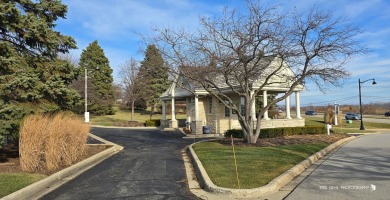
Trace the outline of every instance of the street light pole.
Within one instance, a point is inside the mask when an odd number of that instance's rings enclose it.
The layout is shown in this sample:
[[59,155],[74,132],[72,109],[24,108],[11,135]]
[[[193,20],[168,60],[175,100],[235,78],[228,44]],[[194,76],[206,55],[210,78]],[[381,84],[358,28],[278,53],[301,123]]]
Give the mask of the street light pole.
[[334,117],[335,115],[334,120],[334,125],[337,126],[338,124],[338,120],[339,108],[339,104],[335,103],[334,104],[334,111],[335,113]]
[[87,109],[87,70],[85,67],[85,113],[84,115],[85,119],[85,123],[89,123],[89,113]]
[[360,113],[361,119],[360,130],[365,130],[363,120],[363,110],[362,106],[361,93],[361,85],[365,82],[372,80],[373,81],[372,83],[373,85],[378,84],[375,81],[375,79],[369,79],[364,81],[360,81],[360,77],[358,81],[359,85],[359,97]]

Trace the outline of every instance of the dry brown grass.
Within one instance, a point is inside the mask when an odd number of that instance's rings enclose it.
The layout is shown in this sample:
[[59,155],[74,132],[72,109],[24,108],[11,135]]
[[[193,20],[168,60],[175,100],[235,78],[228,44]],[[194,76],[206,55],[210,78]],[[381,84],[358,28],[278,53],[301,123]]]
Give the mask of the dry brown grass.
[[[325,113],[324,114],[324,123],[327,124],[334,124],[335,119],[333,118],[335,118],[335,114],[332,109],[327,109]],[[337,120],[338,124],[341,124],[342,116],[343,115],[339,114],[337,116]]]
[[21,167],[23,171],[32,172],[50,173],[58,170],[64,167],[69,166],[79,161],[83,153],[90,128],[89,125],[83,123],[82,119],[72,116],[61,113],[54,115],[31,115],[25,118],[20,133],[20,146],[19,150]]
[[[363,104],[363,114],[382,115],[386,112],[390,111],[390,102],[386,103],[379,103]],[[359,105],[355,105],[341,104],[340,109],[344,114],[350,112],[360,113],[360,109]],[[326,106],[310,106],[305,109],[308,110],[314,110],[318,112],[324,113],[329,109],[334,109],[334,105],[330,105]]]

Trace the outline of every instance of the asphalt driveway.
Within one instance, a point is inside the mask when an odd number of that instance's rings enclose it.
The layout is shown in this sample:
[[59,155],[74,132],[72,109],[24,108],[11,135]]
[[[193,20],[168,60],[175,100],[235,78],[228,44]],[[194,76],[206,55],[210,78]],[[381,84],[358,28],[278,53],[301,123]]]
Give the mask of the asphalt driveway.
[[93,128],[92,133],[100,137],[120,145],[124,147],[124,150],[105,160],[89,170],[50,193],[40,199],[43,199],[124,199],[199,199],[189,191],[187,184],[184,166],[181,154],[182,149],[194,141],[189,139],[182,139],[183,133],[153,129],[144,130],[140,129],[123,129]]

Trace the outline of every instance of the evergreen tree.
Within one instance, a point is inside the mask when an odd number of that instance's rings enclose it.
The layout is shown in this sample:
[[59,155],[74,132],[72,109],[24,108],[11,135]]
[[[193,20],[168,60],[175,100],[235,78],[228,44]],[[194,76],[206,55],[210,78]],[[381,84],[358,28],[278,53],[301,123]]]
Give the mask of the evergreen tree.
[[103,50],[99,45],[97,41],[94,41],[82,52],[79,65],[81,72],[81,79],[85,74],[84,69],[87,69],[88,79],[88,94],[87,98],[88,102],[88,111],[93,114],[100,115],[114,114],[113,105],[115,100],[114,97],[114,92],[112,72],[113,72],[109,65],[109,61],[106,57]]
[[23,1],[9,0],[0,2],[0,144],[6,135],[10,139],[17,140],[20,122],[25,115],[36,112],[52,112],[60,110],[69,109],[79,102],[79,96],[76,91],[68,87],[69,83],[77,76],[74,66],[68,62],[58,58],[58,53],[67,53],[69,49],[76,48],[74,39],[68,36],[65,36],[54,30],[55,22],[58,18],[64,18],[68,8],[59,1],[51,1],[45,0],[35,1],[27,0]]
[[146,95],[145,99],[147,103],[151,108],[151,117],[155,107],[160,101],[160,95],[169,87],[168,74],[167,68],[164,66],[164,62],[162,56],[154,44],[148,46],[145,52],[145,57],[141,64],[140,71],[140,75],[143,81],[146,85],[145,91]]

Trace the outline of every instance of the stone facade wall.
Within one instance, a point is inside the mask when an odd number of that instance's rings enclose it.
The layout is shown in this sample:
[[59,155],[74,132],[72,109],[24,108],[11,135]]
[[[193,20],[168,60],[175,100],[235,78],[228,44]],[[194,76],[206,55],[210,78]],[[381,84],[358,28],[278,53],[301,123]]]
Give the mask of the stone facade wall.
[[206,115],[207,101],[207,97],[202,97],[198,98],[199,119],[195,123],[195,101],[194,97],[191,97],[191,101],[190,99],[187,99],[186,104],[186,111],[187,119],[190,118],[191,124],[192,133],[195,134],[202,134],[202,129],[205,124],[206,126]]
[[[237,115],[233,114],[229,117],[225,117],[225,108],[224,104],[217,99],[213,97],[212,102],[212,108],[211,113],[209,109],[209,104],[211,96],[203,96],[198,99],[199,116],[199,120],[195,122],[195,102],[193,96],[191,101],[187,100],[186,113],[187,111],[187,119],[189,115],[191,119],[191,129],[193,134],[202,134],[202,129],[204,125],[210,126],[213,133],[220,134],[224,134],[225,131],[231,129],[242,129],[238,121]],[[305,126],[305,119],[272,119],[270,120],[262,120],[261,125],[262,128],[291,127],[296,127]],[[237,96],[231,96],[232,100],[239,106],[240,102],[240,98]]]
[[[270,120],[262,120],[261,123],[261,128],[263,129],[268,128],[287,127],[300,127],[305,126],[305,120],[303,119],[272,119]],[[238,120],[234,120],[235,123],[234,124],[231,129],[241,129],[241,127],[238,122]],[[224,127],[226,128],[225,131],[229,129],[228,127]]]
[[272,120],[262,120],[261,123],[261,127],[264,128],[269,128],[286,127],[300,127],[305,126],[305,120],[303,119],[274,119]]
[[[209,96],[204,98],[204,108],[206,119],[205,117],[206,121],[205,125],[210,126],[210,129],[211,127],[213,133],[216,133],[218,123],[217,122],[217,113],[215,112],[218,112],[218,104],[217,100],[213,97]],[[212,104],[211,111],[210,111],[209,107],[210,103]],[[210,101],[211,99],[211,103]]]
[[202,134],[203,132],[203,122],[201,121],[192,121],[191,124],[191,133],[194,134]]
[[202,97],[198,99],[198,101],[199,107],[198,105],[199,111],[199,120],[203,121],[203,125],[205,125],[206,121],[206,111],[207,101],[207,97]]

